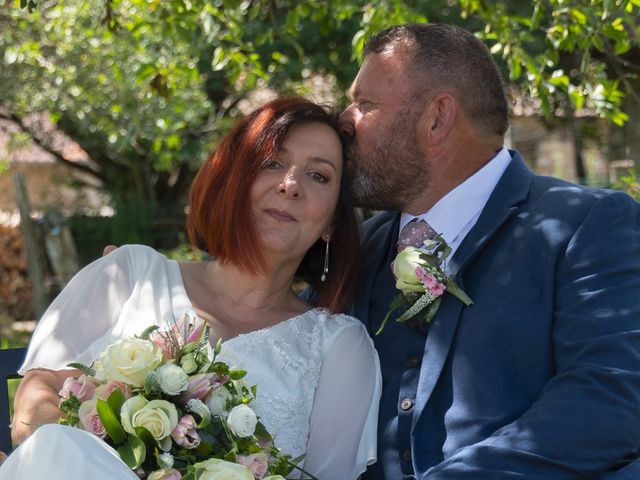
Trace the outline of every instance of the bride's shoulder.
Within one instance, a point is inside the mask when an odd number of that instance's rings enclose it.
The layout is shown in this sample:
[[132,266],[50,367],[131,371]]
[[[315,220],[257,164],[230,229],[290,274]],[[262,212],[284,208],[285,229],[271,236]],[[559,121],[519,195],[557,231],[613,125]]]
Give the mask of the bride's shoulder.
[[112,251],[103,258],[108,259],[113,259],[114,261],[127,259],[126,260],[133,265],[139,264],[146,265],[156,263],[162,263],[168,260],[164,255],[148,246],[139,244],[125,244]]
[[309,312],[309,323],[313,325],[325,334],[325,336],[333,336],[343,331],[355,329],[367,334],[366,329],[362,322],[355,317],[345,314],[339,313],[333,314],[327,310],[322,308],[315,308]]

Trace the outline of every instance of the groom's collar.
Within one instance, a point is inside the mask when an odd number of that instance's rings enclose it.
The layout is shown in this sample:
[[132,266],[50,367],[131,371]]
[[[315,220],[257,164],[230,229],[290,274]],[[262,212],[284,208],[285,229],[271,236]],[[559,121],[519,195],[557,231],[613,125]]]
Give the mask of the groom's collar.
[[[425,220],[437,233],[441,234],[445,241],[455,250],[475,223],[497,184],[511,161],[511,155],[506,148],[502,147],[500,151],[484,166],[469,178],[449,192],[428,211],[416,217]],[[416,216],[403,212],[400,219],[399,231]]]

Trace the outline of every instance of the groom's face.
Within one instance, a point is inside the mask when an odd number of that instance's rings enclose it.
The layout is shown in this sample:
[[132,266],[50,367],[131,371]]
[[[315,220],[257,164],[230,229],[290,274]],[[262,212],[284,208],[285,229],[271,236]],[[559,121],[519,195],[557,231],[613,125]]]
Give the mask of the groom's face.
[[412,102],[413,90],[406,65],[407,55],[390,48],[378,53],[373,53],[367,56],[350,90],[351,103],[341,115],[341,129],[351,141],[347,151],[347,168],[356,205],[379,210],[402,210],[423,191],[429,181],[430,175],[426,160],[421,150],[417,136],[417,126],[423,110],[423,102]]

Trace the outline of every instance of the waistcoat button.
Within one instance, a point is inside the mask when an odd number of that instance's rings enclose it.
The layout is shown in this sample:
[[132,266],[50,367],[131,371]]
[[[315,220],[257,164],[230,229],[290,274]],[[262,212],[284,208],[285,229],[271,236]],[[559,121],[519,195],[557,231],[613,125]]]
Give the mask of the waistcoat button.
[[420,365],[420,358],[416,357],[411,357],[407,359],[406,363],[408,367],[413,368],[414,368]]
[[406,450],[402,452],[402,460],[406,462],[410,462],[412,461],[412,457],[411,450]]
[[406,411],[410,410],[413,406],[413,402],[412,400],[407,398],[407,399],[402,400],[400,406],[402,410]]

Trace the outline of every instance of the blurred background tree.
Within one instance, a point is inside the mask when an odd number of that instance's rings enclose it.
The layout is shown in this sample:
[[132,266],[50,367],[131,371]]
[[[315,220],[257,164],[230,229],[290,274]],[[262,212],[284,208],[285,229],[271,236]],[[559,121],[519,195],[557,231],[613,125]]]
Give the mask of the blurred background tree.
[[[153,243],[143,234],[161,209],[182,212],[187,188],[198,167],[241,110],[241,105],[259,88],[283,93],[315,94],[317,99],[344,104],[344,92],[356,73],[364,40],[372,33],[395,23],[428,21],[454,23],[475,32],[491,49],[515,93],[535,100],[548,120],[574,122],[576,113],[586,108],[620,126],[629,119],[629,110],[638,108],[637,75],[640,68],[638,13],[640,0],[517,0],[488,2],[480,0],[353,1],[295,0],[49,0],[0,0],[0,117],[14,123],[37,144],[80,174],[73,181],[90,183],[109,193],[118,221],[117,235],[106,231],[104,241]],[[89,162],[71,162],[56,145],[52,131],[61,131],[87,151]],[[579,147],[575,159],[579,178],[585,178]],[[575,128],[575,141],[578,148],[582,133]],[[44,112],[54,129],[41,120]],[[321,78],[322,93],[314,82]]]

